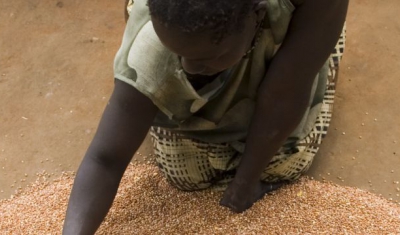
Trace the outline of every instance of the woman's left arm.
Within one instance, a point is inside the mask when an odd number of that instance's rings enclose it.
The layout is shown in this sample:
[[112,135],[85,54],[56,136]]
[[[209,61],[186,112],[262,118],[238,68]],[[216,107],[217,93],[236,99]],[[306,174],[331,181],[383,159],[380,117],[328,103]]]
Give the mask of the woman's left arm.
[[312,85],[316,75],[330,55],[340,35],[346,15],[349,0],[292,0],[295,4],[299,1],[303,2],[296,6],[286,37],[280,49],[272,60],[265,78],[259,87],[256,108],[246,141],[246,148],[234,179],[225,192],[220,204],[229,207],[234,211],[241,212],[251,207],[253,203],[265,194],[260,178],[262,172],[285,141],[294,130],[300,122],[308,105]]

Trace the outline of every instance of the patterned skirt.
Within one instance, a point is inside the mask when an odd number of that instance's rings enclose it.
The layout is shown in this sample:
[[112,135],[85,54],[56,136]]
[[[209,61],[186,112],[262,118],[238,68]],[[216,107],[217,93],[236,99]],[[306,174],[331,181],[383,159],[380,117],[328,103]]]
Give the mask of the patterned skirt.
[[[156,160],[161,170],[172,185],[182,190],[188,191],[204,189],[210,187],[217,190],[224,190],[233,178],[237,167],[241,158],[241,154],[237,151],[228,143],[209,143],[190,138],[181,133],[178,133],[171,130],[158,127],[152,127],[150,132],[155,152]],[[288,140],[273,157],[271,161],[261,175],[261,180],[266,182],[273,183],[285,181],[293,181],[297,179],[305,172],[309,169],[314,157],[319,149],[323,139],[326,135],[331,119],[339,65],[345,47],[346,31],[345,26],[339,40],[329,60],[329,67],[327,83],[321,109],[314,126],[310,133],[303,139]]]

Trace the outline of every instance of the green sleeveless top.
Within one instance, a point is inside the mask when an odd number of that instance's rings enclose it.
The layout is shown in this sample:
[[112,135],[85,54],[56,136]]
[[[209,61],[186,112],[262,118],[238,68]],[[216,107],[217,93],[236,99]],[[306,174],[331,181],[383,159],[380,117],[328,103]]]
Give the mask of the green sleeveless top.
[[[233,67],[223,72],[215,79],[200,89],[195,90],[183,71],[178,56],[164,47],[158,38],[153,28],[146,0],[135,0],[130,15],[124,34],[121,46],[115,57],[114,66],[114,77],[131,85],[149,98],[160,110],[154,121],[153,125],[171,129],[181,132],[190,137],[208,142],[220,143],[225,142],[238,143],[245,140],[255,107],[255,101],[259,84],[265,76],[268,63],[273,57],[285,37],[294,7],[289,0],[268,0],[267,13],[259,41],[252,53]],[[315,79],[310,100],[310,105],[305,114],[302,121],[290,137],[304,138],[311,130],[319,113],[326,85],[328,67],[327,63]]]

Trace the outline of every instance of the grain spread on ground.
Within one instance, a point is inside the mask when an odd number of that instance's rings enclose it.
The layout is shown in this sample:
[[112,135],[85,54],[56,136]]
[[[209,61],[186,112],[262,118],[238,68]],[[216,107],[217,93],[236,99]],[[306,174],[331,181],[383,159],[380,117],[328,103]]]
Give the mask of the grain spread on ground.
[[[323,233],[330,234],[400,234],[400,206],[376,195],[355,188],[345,187],[304,178],[293,184],[285,186],[274,193],[265,197],[254,205],[251,209],[241,214],[235,214],[218,204],[222,194],[218,192],[207,191],[191,192],[182,192],[171,187],[160,174],[158,168],[151,164],[144,164],[134,163],[129,166],[122,181],[115,201],[106,219],[99,229],[97,234],[302,234],[306,233],[319,234]],[[0,234],[60,234],[68,201],[69,194],[73,183],[73,175],[66,173],[57,180],[51,181],[44,175],[34,184],[17,193],[10,199],[0,201]]]

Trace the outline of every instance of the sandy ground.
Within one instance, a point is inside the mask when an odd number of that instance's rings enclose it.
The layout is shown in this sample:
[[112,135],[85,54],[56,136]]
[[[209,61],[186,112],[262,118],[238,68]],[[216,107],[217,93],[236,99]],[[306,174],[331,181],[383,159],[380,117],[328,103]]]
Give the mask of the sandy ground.
[[[64,1],[48,0],[14,1],[0,0],[0,186],[0,198],[8,198],[15,190],[35,180],[36,173],[44,171],[56,177],[63,171],[76,171],[95,131],[102,112],[113,88],[113,58],[120,44],[124,27],[123,1],[80,1],[76,0]],[[400,47],[398,43],[400,39],[400,2],[396,0],[377,1],[371,0],[351,0],[347,22],[348,30],[347,46],[340,73],[333,122],[328,136],[310,171],[316,179],[327,179],[343,185],[355,186],[399,201],[400,161],[399,93],[400,87]],[[149,153],[151,149],[147,138],[139,151],[144,154]]]

